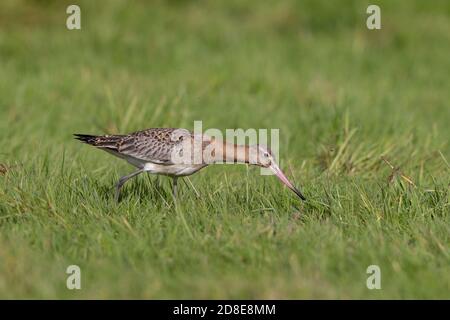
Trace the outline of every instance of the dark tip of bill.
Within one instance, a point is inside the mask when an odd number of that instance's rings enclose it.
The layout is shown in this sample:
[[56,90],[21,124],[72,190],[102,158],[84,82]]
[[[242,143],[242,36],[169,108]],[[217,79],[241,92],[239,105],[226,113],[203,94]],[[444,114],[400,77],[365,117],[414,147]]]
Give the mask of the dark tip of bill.
[[298,195],[301,200],[306,201],[306,199],[303,195],[299,190],[295,188],[294,192]]

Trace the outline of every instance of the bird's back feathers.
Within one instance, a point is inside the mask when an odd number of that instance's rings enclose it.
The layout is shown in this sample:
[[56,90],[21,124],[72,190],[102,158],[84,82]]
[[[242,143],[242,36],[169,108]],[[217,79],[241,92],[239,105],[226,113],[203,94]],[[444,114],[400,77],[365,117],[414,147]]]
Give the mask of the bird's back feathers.
[[137,161],[142,162],[150,162],[160,164],[165,164],[169,165],[173,163],[171,159],[173,150],[182,143],[186,137],[192,137],[192,133],[185,129],[165,128],[152,128],[145,130],[136,132],[125,135],[105,135],[99,136],[83,134],[74,134],[76,139],[88,144],[100,148],[124,159],[132,158]]

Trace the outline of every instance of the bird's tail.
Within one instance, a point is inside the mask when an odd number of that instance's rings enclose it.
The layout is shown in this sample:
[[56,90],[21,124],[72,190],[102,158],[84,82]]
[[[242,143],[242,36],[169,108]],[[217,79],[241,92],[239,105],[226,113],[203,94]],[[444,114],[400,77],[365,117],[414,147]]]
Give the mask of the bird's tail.
[[74,134],[74,138],[80,141],[91,145],[95,145],[96,141],[96,139],[99,137],[94,135],[80,134]]
[[97,147],[101,148],[116,149],[119,141],[121,140],[122,136],[116,135],[107,135],[101,136],[82,134],[74,134],[75,138],[76,139],[87,144]]

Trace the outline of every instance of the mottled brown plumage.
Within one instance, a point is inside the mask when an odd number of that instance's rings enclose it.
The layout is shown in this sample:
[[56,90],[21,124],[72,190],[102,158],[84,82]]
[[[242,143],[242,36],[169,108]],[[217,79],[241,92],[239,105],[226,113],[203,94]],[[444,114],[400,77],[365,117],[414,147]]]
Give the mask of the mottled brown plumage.
[[112,135],[96,136],[76,134],[77,139],[122,157],[128,157],[133,158],[139,161],[156,163],[161,164],[173,164],[171,160],[171,153],[174,148],[182,143],[185,138],[192,138],[192,133],[185,129],[167,128],[152,128],[145,130],[139,131],[125,135]]

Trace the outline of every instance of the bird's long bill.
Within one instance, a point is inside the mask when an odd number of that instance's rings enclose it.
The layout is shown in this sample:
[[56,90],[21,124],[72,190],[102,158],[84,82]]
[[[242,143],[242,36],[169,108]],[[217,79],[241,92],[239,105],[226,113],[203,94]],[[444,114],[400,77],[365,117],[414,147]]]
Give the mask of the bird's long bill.
[[307,199],[302,195],[302,194],[288,179],[278,166],[277,164],[273,163],[270,166],[270,168],[281,181],[299,197],[300,199],[305,200]]

